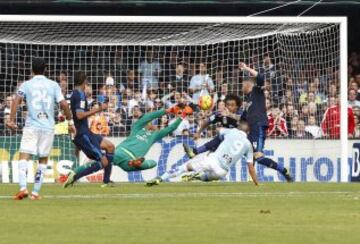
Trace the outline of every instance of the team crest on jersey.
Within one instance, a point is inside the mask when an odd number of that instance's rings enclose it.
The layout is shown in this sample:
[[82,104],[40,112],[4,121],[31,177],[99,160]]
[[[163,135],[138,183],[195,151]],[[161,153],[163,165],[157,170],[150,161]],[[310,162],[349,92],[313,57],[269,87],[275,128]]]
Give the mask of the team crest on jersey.
[[80,107],[81,109],[85,109],[85,101],[81,101],[80,103]]

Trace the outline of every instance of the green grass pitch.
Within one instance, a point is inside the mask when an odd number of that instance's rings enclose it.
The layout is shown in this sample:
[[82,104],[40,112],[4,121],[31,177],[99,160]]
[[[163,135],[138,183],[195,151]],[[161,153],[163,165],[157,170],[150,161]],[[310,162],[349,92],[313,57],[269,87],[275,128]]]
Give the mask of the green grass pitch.
[[69,189],[63,189],[58,185],[45,185],[42,192],[44,199],[40,201],[32,201],[28,199],[21,201],[12,201],[11,196],[18,190],[17,185],[0,184],[0,243],[106,243],[154,243],[158,244],[169,243],[339,243],[360,243],[360,184],[280,183],[266,183],[258,188],[249,183],[166,183],[156,187],[147,188],[140,184],[119,184],[113,188],[100,188],[98,184],[79,184]]

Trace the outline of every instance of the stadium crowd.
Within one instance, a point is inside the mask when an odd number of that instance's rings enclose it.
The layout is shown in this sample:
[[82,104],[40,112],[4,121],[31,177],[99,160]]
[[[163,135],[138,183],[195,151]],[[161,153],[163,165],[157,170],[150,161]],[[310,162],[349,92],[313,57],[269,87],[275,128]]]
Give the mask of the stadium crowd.
[[[177,52],[170,52],[167,57],[160,57],[150,50],[144,56],[138,63],[130,66],[122,52],[115,53],[114,65],[115,69],[108,71],[95,81],[89,76],[90,85],[86,91],[88,102],[91,106],[97,106],[102,102],[109,102],[108,111],[100,112],[89,120],[89,126],[94,133],[106,136],[127,136],[133,122],[147,112],[168,107],[180,102],[191,105],[195,112],[186,118],[175,132],[173,136],[191,136],[209,115],[216,110],[224,111],[225,107],[224,99],[229,94],[236,94],[242,97],[241,86],[242,80],[248,78],[246,74],[242,73],[236,63],[230,71],[222,61],[213,68],[209,68],[205,59],[199,59],[191,64],[184,59],[179,57]],[[269,137],[276,138],[291,138],[298,139],[339,138],[339,75],[337,70],[331,67],[321,71],[305,65],[307,69],[297,71],[307,78],[302,79],[283,70],[286,65],[279,63],[275,64],[269,53],[248,59],[251,66],[266,74],[266,84],[264,88],[269,125],[267,132]],[[348,92],[349,106],[348,112],[349,120],[349,138],[360,138],[360,55],[354,52],[349,56],[349,88]],[[16,90],[23,81],[18,81],[11,93],[4,93],[0,105],[0,134],[9,136],[12,132],[5,127],[5,122],[9,117],[10,107]],[[71,82],[72,70],[64,71],[56,74],[56,79],[59,83],[65,97],[69,99],[73,88]],[[201,111],[197,105],[200,94],[211,94],[215,103],[210,111]],[[67,126],[60,111],[57,117],[56,134],[67,134]],[[26,106],[17,112],[18,133],[20,133],[26,117]],[[165,127],[175,119],[164,115],[161,119],[154,121],[153,126],[160,128]],[[216,133],[213,127],[204,132],[203,137],[211,137]],[[247,105],[244,101],[239,109],[240,113],[244,110]]]

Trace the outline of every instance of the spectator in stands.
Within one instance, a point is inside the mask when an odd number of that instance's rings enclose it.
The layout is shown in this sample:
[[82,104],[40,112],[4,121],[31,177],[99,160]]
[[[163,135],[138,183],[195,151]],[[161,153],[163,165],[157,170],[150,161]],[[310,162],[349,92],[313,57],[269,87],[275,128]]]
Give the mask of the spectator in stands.
[[295,138],[297,133],[297,128],[299,120],[299,117],[297,116],[293,116],[295,117],[292,117],[290,124],[289,131],[288,129],[288,134],[289,138]]
[[353,137],[356,138],[360,138],[360,123],[359,118],[358,116],[354,116],[355,127],[354,130]]
[[146,87],[146,89],[158,89],[159,87],[159,77],[161,70],[159,61],[154,58],[154,50],[150,49],[146,52],[145,57],[145,59],[141,62],[139,67],[138,70],[141,76],[141,79],[142,87]]
[[128,88],[134,91],[140,91],[139,84],[138,80],[137,79],[136,73],[134,69],[128,69],[126,72],[126,77],[125,81],[121,82],[120,87],[120,89],[119,87],[121,93],[124,93],[127,88],[128,90]]
[[[109,135],[110,131],[109,124],[108,126],[108,121],[103,111],[100,112],[90,117],[89,118],[89,123],[91,132],[92,132],[99,135],[105,136]],[[93,106],[97,107],[100,105],[96,104]]]
[[316,139],[322,137],[322,129],[317,125],[316,118],[314,115],[310,115],[308,119],[308,123],[305,127],[305,132],[307,132],[312,135],[313,138]]
[[207,68],[205,64],[203,62],[199,64],[198,71],[199,71],[197,75],[194,75],[191,79],[189,89],[192,94],[193,94],[193,98],[194,104],[198,104],[199,99],[200,95],[207,95],[211,94],[214,90],[214,84],[210,76],[207,72]]
[[171,77],[170,86],[169,88],[171,89],[175,89],[176,91],[183,92],[187,92],[188,90],[188,78],[185,73],[185,68],[183,64],[178,64],[176,67],[175,72],[175,76]]
[[338,91],[337,86],[335,82],[330,82],[329,90],[328,94],[329,92],[329,97],[334,97],[338,96]]
[[[196,119],[194,113],[193,113],[189,115],[188,114],[189,128],[189,135],[192,136],[197,132],[198,126],[196,123]],[[225,103],[224,106],[225,108]]]
[[315,77],[313,81],[310,85],[309,91],[314,93],[316,97],[320,97],[321,101],[322,104],[326,103],[326,95],[324,91],[326,90],[326,84],[323,86],[321,86],[320,79],[317,77]]
[[69,101],[71,96],[71,92],[69,92],[68,82],[68,78],[67,73],[66,71],[61,71],[57,79],[59,83],[59,85],[61,89],[62,93],[67,101]]
[[357,94],[357,90],[351,88],[348,92],[348,105],[351,107],[355,106],[360,107],[360,100],[359,102],[356,98]]
[[154,101],[154,110],[158,110],[164,107],[164,105],[160,98],[156,98]]
[[114,61],[114,65],[113,69],[115,72],[115,76],[121,78],[123,74],[127,69],[127,67],[129,64],[127,59],[126,56],[124,58],[124,47],[117,47],[117,49],[115,52]]
[[360,118],[360,106],[353,106],[352,108],[354,116],[356,116]]
[[142,95],[141,92],[137,91],[139,92],[135,92],[135,94],[130,98],[132,99],[128,100],[128,112],[130,116],[133,116],[132,112],[134,111],[135,106],[139,107],[143,105],[142,99]]
[[5,114],[10,114],[11,105],[13,100],[13,96],[9,95],[7,96],[6,97],[5,102],[5,106],[3,106],[4,115]]
[[309,115],[309,106],[306,104],[304,104],[301,109],[300,119],[302,120],[306,120],[306,122]]
[[180,93],[179,91],[174,91],[169,94],[164,96],[161,100],[163,104],[164,104],[166,108],[169,108],[179,103],[189,104],[193,103],[193,99],[185,92]]
[[127,128],[125,123],[123,123],[121,112],[121,109],[118,109],[110,118],[109,122],[109,126],[111,129],[111,135],[114,136],[126,136],[126,134]]
[[225,81],[224,80],[224,74],[223,69],[220,68],[216,70],[215,73],[215,85],[218,91],[218,93],[220,89],[219,89]]
[[[340,105],[336,100],[335,104],[328,107],[324,115],[323,120],[321,124],[321,127],[323,131],[323,135],[328,138],[335,139],[339,139],[340,137]],[[351,138],[354,132],[355,125],[354,116],[351,108],[349,106],[348,109],[348,134]]]
[[105,94],[103,95],[99,95],[98,98],[98,102],[102,103],[108,101],[112,101],[110,102],[114,103],[115,108],[117,108],[121,107],[121,101],[122,101],[120,93],[118,90],[115,85],[115,81],[111,75],[107,76],[105,80],[105,86],[102,88],[105,90]]
[[310,137],[309,133],[305,131],[305,121],[303,120],[299,120],[297,126],[297,130],[295,136],[296,138],[301,139],[306,138],[310,138]]
[[224,101],[226,97],[229,93],[229,84],[227,83],[222,83],[220,86],[220,88],[216,94],[215,94],[216,99],[214,99],[215,101],[220,100]]
[[270,137],[277,137],[275,138],[282,137],[286,137],[288,136],[288,132],[286,122],[284,118],[282,117],[282,113],[279,108],[280,107],[275,107],[271,110],[273,111],[268,115],[268,124],[267,135]]
[[315,102],[309,102],[308,106],[309,112],[308,114],[311,115],[317,114],[317,106]]

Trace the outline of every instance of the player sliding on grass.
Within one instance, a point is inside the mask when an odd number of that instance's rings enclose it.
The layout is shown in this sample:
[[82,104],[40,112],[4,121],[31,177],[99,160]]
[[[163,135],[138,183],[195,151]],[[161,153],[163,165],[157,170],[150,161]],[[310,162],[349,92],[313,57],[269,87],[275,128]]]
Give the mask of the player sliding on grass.
[[183,176],[184,181],[200,180],[203,181],[209,181],[218,180],[226,176],[230,169],[230,167],[242,158],[245,158],[248,164],[249,173],[255,185],[258,185],[253,160],[253,149],[251,144],[247,137],[246,131],[250,130],[246,122],[241,122],[238,130],[236,127],[232,129],[220,128],[219,135],[225,137],[218,147],[215,151],[204,157],[199,157],[191,160],[187,163],[182,165],[176,170],[171,170],[160,176],[150,181],[145,185],[150,186],[157,185],[161,182],[181,175],[188,172],[193,172],[192,174]]
[[[228,110],[228,116],[237,120],[238,121],[245,120],[249,123],[250,131],[248,138],[252,144],[254,149],[254,157],[255,161],[265,166],[276,170],[282,174],[288,182],[293,181],[287,169],[273,160],[265,156],[263,151],[266,137],[266,130],[268,126],[268,122],[265,104],[265,97],[263,88],[265,81],[264,75],[249,67],[244,63],[240,63],[239,67],[243,71],[249,72],[256,79],[249,78],[243,81],[243,85],[242,90],[245,95],[245,99],[247,102],[247,107],[241,117]],[[184,146],[187,155],[191,158],[197,154],[216,149],[220,143],[221,137],[215,137],[215,138],[202,146],[198,148],[193,149],[185,145]]]
[[[138,121],[136,121],[132,127],[130,135],[122,142],[117,146],[114,155],[113,164],[128,172],[150,169],[156,166],[156,161],[152,160],[145,160],[144,157],[154,143],[176,130],[186,115],[192,113],[191,107],[179,108],[182,106],[175,106],[167,110],[163,109],[143,115]],[[82,166],[81,166],[70,173],[67,180],[64,184],[65,188],[71,185],[82,177],[93,173],[100,169],[98,166],[98,162],[91,162]],[[181,115],[176,121],[169,126],[161,130],[154,130],[150,123],[152,120],[162,117],[165,113],[172,114]]]

